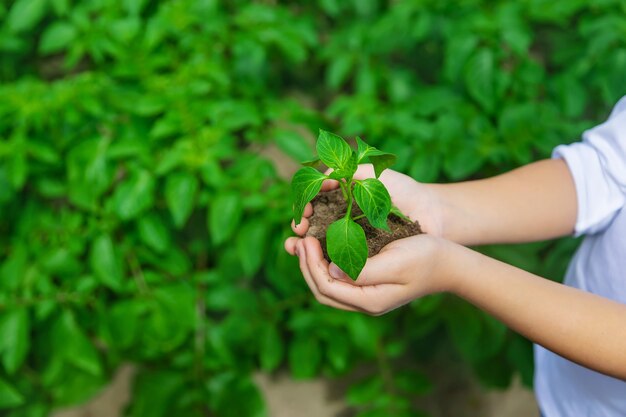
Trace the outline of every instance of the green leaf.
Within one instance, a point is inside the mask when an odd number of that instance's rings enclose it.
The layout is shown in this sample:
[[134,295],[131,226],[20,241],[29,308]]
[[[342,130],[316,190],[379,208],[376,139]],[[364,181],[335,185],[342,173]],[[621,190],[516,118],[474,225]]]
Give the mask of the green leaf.
[[345,140],[339,136],[329,132],[320,129],[316,147],[319,158],[329,167],[338,170],[347,168],[351,163],[353,151]]
[[303,334],[301,333],[296,335],[289,347],[289,363],[292,374],[296,379],[309,378],[315,376],[321,362],[321,347],[319,341],[310,334]]
[[383,171],[393,165],[396,161],[396,156],[390,153],[381,151],[367,144],[358,137],[356,138],[357,144],[357,163],[361,163],[365,158],[369,158],[369,161],[373,164],[376,178],[377,178],[381,175]]
[[411,222],[413,221],[407,216],[399,209],[396,206],[392,205],[390,210],[390,214],[393,214],[406,221]]
[[181,228],[185,224],[193,209],[196,193],[199,185],[196,177],[190,173],[184,172],[178,172],[167,177],[165,188],[165,194],[167,205],[172,215],[172,217],[177,228]]
[[313,155],[312,145],[308,143],[306,139],[296,132],[285,130],[279,130],[274,133],[274,139],[276,144],[283,152],[297,161],[302,161],[311,159]]
[[346,395],[346,400],[349,405],[356,406],[367,404],[373,400],[380,392],[384,390],[383,383],[383,379],[376,375],[374,376],[370,376],[356,383],[354,383],[350,386]]
[[263,220],[254,219],[256,220],[247,223],[240,229],[237,244],[237,253],[245,273],[249,276],[253,276],[259,269],[265,259],[267,246],[266,245],[269,235],[269,231],[268,224]]
[[216,196],[211,205],[209,215],[209,232],[214,243],[218,245],[223,243],[230,238],[240,222],[243,212],[241,196],[233,192],[226,192]]
[[318,158],[318,159],[311,160],[303,162],[301,162],[301,165],[318,169],[323,167],[323,165],[322,161]]
[[296,224],[300,223],[306,204],[314,198],[319,192],[323,182],[327,177],[315,169],[310,167],[304,167],[297,171],[292,178],[291,189],[293,208],[293,218]]
[[30,345],[30,339],[29,335],[30,329],[30,323],[28,313],[24,307],[19,309],[11,310],[7,312],[0,317],[0,356],[4,367],[8,374],[13,374],[19,369],[27,355]]
[[154,195],[155,181],[151,174],[145,170],[141,170],[134,173],[119,186],[117,188],[113,196],[113,204],[116,212],[122,220],[127,220],[135,217],[145,210],[151,207],[154,201]]
[[23,396],[17,390],[17,389],[7,382],[7,381],[0,377],[0,409],[5,409],[14,408],[24,404],[25,400]]
[[363,211],[372,226],[388,231],[390,230],[386,221],[391,209],[391,198],[387,190],[384,185],[380,180],[370,178],[363,180],[356,180],[353,192],[354,197],[358,205]]
[[137,224],[140,238],[145,244],[157,252],[162,253],[170,247],[170,237],[168,229],[158,215],[152,213],[143,216],[139,219]]
[[65,22],[55,22],[47,28],[43,34],[39,45],[39,49],[42,53],[47,54],[58,52],[72,43],[77,35],[77,31],[75,27],[69,23]]
[[342,168],[336,169],[330,173],[328,177],[334,179],[338,180],[345,179],[347,180],[353,177],[354,174],[358,168],[357,157],[356,153],[352,150],[352,154],[346,165]]
[[97,278],[105,285],[112,289],[117,290],[121,288],[123,277],[118,262],[111,237],[107,234],[102,234],[93,241],[90,254],[90,265]]
[[353,59],[351,55],[345,54],[333,58],[332,62],[328,65],[326,75],[326,81],[329,86],[334,89],[340,87],[349,76],[351,67],[353,66]]
[[8,17],[8,27],[12,32],[16,33],[28,30],[34,28],[43,17],[45,13],[47,5],[47,0],[17,0],[11,8]]
[[283,358],[284,352],[284,346],[282,337],[274,324],[268,324],[263,327],[260,337],[260,345],[259,356],[262,370],[269,372],[275,370],[280,364]]
[[52,350],[63,357],[65,361],[94,376],[98,376],[102,374],[102,368],[98,354],[92,343],[79,326],[71,310],[64,310],[52,325]]
[[481,48],[471,57],[466,66],[465,81],[469,95],[477,101],[486,112],[490,113],[495,110],[495,58],[492,50],[485,48]]
[[343,218],[336,221],[329,226],[327,230],[327,249],[330,259],[336,264],[349,276],[355,281],[363,268],[367,259],[368,251],[365,233],[362,227],[349,218]]

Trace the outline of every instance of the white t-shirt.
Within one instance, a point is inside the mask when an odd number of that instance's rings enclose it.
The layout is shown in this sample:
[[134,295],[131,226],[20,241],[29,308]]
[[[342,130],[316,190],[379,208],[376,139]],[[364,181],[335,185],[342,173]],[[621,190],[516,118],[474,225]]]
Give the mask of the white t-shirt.
[[[583,133],[582,142],[556,147],[552,157],[565,159],[573,176],[577,194],[578,210],[575,235],[586,235],[580,247],[569,265],[565,280],[566,285],[582,289],[626,304],[626,95],[618,102],[607,121]],[[535,389],[540,408],[546,417],[626,417],[626,382],[585,368],[567,360],[535,344]]]

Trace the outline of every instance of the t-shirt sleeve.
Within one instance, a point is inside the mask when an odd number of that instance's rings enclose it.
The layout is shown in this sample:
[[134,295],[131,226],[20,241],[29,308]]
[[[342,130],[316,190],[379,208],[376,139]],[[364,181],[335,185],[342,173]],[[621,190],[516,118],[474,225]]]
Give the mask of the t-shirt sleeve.
[[626,203],[626,95],[618,102],[607,121],[583,133],[582,141],[568,145],[558,146],[553,152],[552,158],[564,158],[573,176],[577,193],[578,209],[575,231],[575,235],[599,233],[604,230]]

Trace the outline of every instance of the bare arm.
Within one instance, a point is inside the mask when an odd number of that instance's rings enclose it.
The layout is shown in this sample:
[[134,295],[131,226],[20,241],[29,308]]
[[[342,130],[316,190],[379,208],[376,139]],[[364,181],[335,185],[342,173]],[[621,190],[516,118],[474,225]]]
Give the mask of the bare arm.
[[437,184],[427,185],[437,200],[436,205],[440,211],[441,237],[463,244],[511,243],[543,240],[567,235],[573,232],[576,219],[577,207],[576,192],[573,180],[566,163],[560,159],[535,162],[501,175],[486,179],[452,184]]
[[533,341],[579,364],[617,378],[626,380],[626,306],[602,297],[553,282],[488,257],[458,244],[428,235],[420,235],[392,242],[380,253],[369,260],[355,283],[330,266],[323,257],[319,241],[311,237],[291,241],[300,259],[300,267],[307,283],[319,301],[332,307],[378,315],[383,314],[423,295],[439,292],[452,292],[496,317],[508,326]]
[[453,250],[455,262],[449,275],[449,290],[499,319],[512,329],[550,350],[581,365],[615,377],[626,380],[626,305],[580,290],[559,284],[498,261],[457,245]]

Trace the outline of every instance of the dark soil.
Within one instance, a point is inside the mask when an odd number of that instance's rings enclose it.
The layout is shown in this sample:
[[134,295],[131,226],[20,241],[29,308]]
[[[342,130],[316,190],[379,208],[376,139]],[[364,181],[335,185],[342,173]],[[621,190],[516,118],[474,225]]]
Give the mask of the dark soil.
[[[312,200],[313,210],[313,215],[309,218],[310,226],[307,235],[317,238],[320,242],[326,259],[330,260],[326,251],[326,230],[331,223],[345,216],[347,205],[343,197],[340,189],[320,193]],[[392,241],[423,233],[418,222],[411,222],[392,214],[388,218],[388,223],[391,233],[371,226],[365,217],[355,221],[362,226],[366,234],[368,249],[368,257],[371,257],[379,253],[381,249]],[[353,206],[353,217],[359,216],[363,213],[355,203]]]

